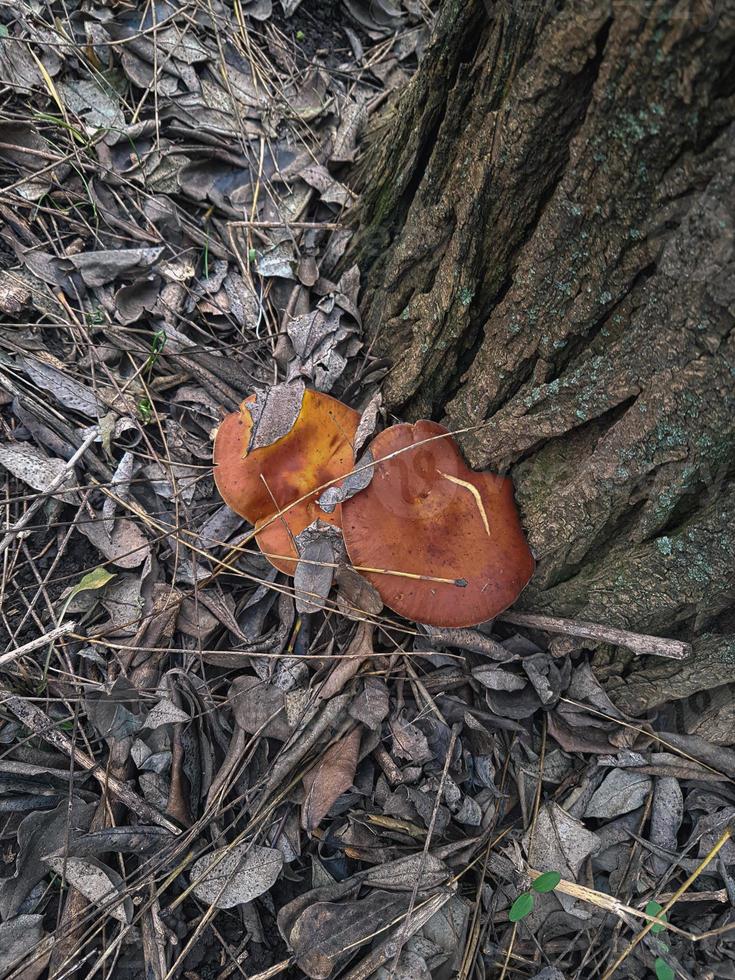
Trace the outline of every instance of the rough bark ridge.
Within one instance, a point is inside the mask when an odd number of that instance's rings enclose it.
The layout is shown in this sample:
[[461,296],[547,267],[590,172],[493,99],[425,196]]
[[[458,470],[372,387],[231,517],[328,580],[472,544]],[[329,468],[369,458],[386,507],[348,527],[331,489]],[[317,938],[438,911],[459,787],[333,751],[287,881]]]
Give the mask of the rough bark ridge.
[[525,523],[540,561],[538,574],[522,602],[535,608],[654,631],[728,631],[725,612],[732,604],[735,539],[735,331],[735,66],[735,3],[585,0],[488,4],[447,0],[442,7],[433,46],[369,153],[362,226],[355,252],[367,273],[363,308],[377,348],[394,362],[384,387],[388,402],[404,416],[443,419],[454,429],[474,428],[460,437],[468,460],[476,467],[512,468]]

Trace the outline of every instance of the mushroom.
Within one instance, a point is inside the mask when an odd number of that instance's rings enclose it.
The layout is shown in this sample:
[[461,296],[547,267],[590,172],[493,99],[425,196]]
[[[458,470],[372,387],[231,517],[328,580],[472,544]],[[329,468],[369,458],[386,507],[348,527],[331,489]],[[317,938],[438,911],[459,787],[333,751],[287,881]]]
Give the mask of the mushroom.
[[[316,519],[339,526],[341,514],[339,506],[332,514],[325,513],[317,504],[317,488],[350,472],[354,465],[353,442],[360,414],[339,401],[323,393],[305,390],[299,413],[290,431],[269,445],[248,451],[253,427],[251,408],[255,401],[254,394],[243,401],[238,412],[227,415],[218,428],[214,445],[214,476],[219,493],[230,508],[256,526],[256,542],[271,563],[286,574],[293,575],[299,555],[293,539]],[[307,494],[310,495],[282,514],[278,513]]]
[[511,605],[531,578],[535,564],[523,532],[514,500],[511,479],[493,474],[474,472],[467,466],[447,428],[424,419],[414,424],[399,424],[385,430],[373,440],[370,447],[375,463],[373,478],[367,488],[342,503],[342,527],[346,548],[352,564],[373,584],[388,607],[411,620],[434,626],[465,627],[489,620]]

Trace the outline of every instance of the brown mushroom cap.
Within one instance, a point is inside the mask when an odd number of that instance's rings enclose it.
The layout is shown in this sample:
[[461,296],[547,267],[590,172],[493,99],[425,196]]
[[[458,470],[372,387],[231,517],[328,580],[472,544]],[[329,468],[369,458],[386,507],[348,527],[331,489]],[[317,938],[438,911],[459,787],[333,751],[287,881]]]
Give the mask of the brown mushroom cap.
[[[316,503],[319,487],[350,472],[354,466],[353,442],[360,414],[327,394],[306,389],[298,417],[290,431],[270,445],[247,452],[252,426],[251,408],[255,396],[245,399],[238,412],[230,414],[220,424],[214,443],[214,474],[217,487],[227,505],[257,527],[265,525],[256,538],[262,551],[277,555],[294,555],[293,560],[270,559],[275,566],[288,574],[294,574],[296,554],[291,535],[295,537],[317,518],[339,525],[339,507],[329,516]],[[269,523],[273,515],[306,494],[311,495]]]
[[386,429],[369,446],[376,462],[373,478],[368,487],[342,504],[342,526],[347,552],[355,567],[386,570],[467,582],[464,586],[367,571],[361,572],[375,586],[387,606],[410,620],[435,626],[466,627],[489,620],[513,603],[530,579],[535,564],[523,532],[513,498],[512,480],[489,473],[477,473],[468,468],[453,438],[434,438],[448,433],[443,426],[424,420],[413,425],[402,424]]

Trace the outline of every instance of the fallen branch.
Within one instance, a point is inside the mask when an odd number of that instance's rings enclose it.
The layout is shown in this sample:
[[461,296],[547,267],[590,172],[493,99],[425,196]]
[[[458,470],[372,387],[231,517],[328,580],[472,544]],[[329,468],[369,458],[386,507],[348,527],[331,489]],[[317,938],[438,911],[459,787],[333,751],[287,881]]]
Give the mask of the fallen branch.
[[67,622],[59,626],[45,634],[36,638],[17,648],[0,655],[0,667],[52,642],[76,629],[76,622]]
[[238,227],[262,229],[283,228],[309,229],[328,230],[336,230],[346,226],[342,223],[337,222],[299,221],[273,220],[240,220],[227,223],[230,227]]
[[134,792],[128,785],[106,772],[85,752],[75,746],[66,734],[57,729],[52,719],[39,708],[30,702],[14,694],[5,687],[0,684],[0,705],[7,708],[25,727],[57,749],[73,759],[75,763],[91,773],[105,790],[110,792],[141,819],[163,827],[176,836],[182,832],[180,828]]
[[516,625],[539,629],[547,632],[564,634],[626,647],[638,656],[647,655],[659,656],[675,659],[685,659],[691,652],[691,645],[683,641],[635,633],[630,631],[583,621],[542,615],[533,613],[506,612],[498,616],[498,620]]

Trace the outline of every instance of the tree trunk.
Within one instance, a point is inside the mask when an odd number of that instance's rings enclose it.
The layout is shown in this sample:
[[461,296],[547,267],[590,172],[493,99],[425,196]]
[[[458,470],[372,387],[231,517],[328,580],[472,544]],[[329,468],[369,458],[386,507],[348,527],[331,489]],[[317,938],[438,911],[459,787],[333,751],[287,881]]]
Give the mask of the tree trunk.
[[353,252],[365,273],[364,313],[376,350],[393,362],[383,390],[390,406],[406,418],[432,417],[464,432],[458,437],[472,466],[512,472],[523,519],[540,565],[519,606],[653,632],[705,637],[716,683],[722,683],[722,663],[735,663],[732,610],[735,542],[735,331],[735,59],[734,0],[590,0],[444,1],[432,44],[416,76],[389,111],[368,152],[362,221]]

